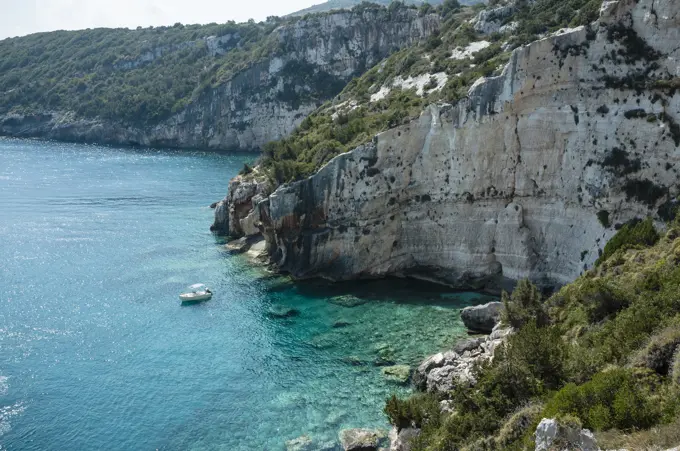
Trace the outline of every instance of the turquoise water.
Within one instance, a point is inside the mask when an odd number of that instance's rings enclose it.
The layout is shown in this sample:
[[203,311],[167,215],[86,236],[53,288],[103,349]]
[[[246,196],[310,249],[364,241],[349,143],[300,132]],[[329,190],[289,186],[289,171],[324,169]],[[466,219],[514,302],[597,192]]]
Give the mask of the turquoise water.
[[[227,182],[252,155],[127,149],[0,139],[0,449],[17,450],[283,450],[285,441],[307,433],[318,443],[334,442],[341,427],[387,427],[381,408],[388,394],[407,390],[385,379],[376,363],[416,364],[422,357],[449,346],[465,334],[459,316],[459,308],[481,300],[479,295],[446,293],[414,282],[394,281],[331,285],[321,282],[296,284],[253,267],[242,257],[227,254],[221,240],[207,231],[213,216],[208,204],[223,197]],[[197,282],[207,283],[217,293],[210,302],[182,308],[176,296],[187,285]],[[293,307],[299,314],[282,319],[270,312]]]

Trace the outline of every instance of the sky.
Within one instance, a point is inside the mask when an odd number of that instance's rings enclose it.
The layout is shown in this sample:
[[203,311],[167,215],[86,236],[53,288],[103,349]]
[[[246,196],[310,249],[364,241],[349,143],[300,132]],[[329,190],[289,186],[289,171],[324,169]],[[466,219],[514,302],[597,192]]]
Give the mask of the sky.
[[0,39],[7,37],[20,36],[36,32],[64,29],[68,30],[101,27],[126,27],[172,25],[178,21],[184,24],[203,23],[221,23],[231,20],[243,22],[253,17],[256,21],[264,20],[268,16],[280,16],[326,1],[324,0],[0,0]]

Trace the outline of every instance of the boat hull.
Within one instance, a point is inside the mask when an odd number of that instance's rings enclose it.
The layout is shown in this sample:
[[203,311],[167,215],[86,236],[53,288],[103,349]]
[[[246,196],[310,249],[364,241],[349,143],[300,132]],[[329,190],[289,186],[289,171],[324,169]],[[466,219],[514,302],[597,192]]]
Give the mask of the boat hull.
[[212,293],[208,293],[198,294],[191,293],[187,294],[180,294],[179,299],[183,302],[200,302],[210,300],[212,297]]

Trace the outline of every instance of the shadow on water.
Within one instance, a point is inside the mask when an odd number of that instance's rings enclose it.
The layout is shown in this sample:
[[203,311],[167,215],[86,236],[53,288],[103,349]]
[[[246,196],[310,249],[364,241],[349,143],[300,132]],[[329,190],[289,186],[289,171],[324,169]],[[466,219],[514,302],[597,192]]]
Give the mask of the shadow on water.
[[332,303],[334,298],[349,296],[357,299],[356,303],[363,302],[391,302],[401,304],[437,306],[451,308],[462,308],[472,305],[476,305],[498,300],[498,297],[484,293],[476,293],[464,291],[456,291],[444,286],[429,282],[412,279],[390,278],[341,282],[332,282],[321,279],[302,280],[293,282],[289,278],[274,274],[265,278],[274,282],[280,279],[280,283],[272,283],[267,290],[272,293],[291,290],[291,285],[302,296],[313,298],[330,299]]

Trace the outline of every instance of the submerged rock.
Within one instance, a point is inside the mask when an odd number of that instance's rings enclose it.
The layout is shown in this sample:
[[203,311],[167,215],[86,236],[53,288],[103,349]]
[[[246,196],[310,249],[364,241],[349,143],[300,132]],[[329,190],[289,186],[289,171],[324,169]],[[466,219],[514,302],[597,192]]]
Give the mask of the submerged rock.
[[588,430],[572,425],[563,424],[554,419],[543,419],[538,426],[535,435],[536,451],[551,451],[555,450],[560,451],[565,450],[569,451],[573,450],[582,451],[600,451],[593,434]]
[[344,451],[376,451],[380,445],[384,442],[387,437],[387,433],[385,431],[377,429],[373,430],[369,429],[345,429],[340,432],[339,436],[342,447]]
[[347,327],[351,325],[351,323],[346,321],[340,320],[338,320],[334,322],[332,327],[335,328],[342,328]]
[[356,356],[347,356],[343,358],[342,357],[342,361],[352,366],[363,366],[367,365],[367,362]]
[[359,306],[368,303],[368,299],[364,299],[351,295],[344,295],[338,296],[333,297],[328,301],[336,305],[351,308]]
[[286,451],[335,451],[338,447],[337,443],[332,441],[320,442],[313,440],[310,436],[306,434],[295,439],[285,441]]
[[300,310],[284,306],[276,305],[269,308],[267,315],[272,318],[288,318],[300,315]]
[[308,435],[304,435],[299,437],[285,442],[286,450],[289,451],[314,451],[313,445],[313,441]]
[[491,333],[494,327],[500,320],[503,304],[502,302],[491,302],[483,305],[468,307],[464,308],[461,312],[461,318],[466,327],[471,330],[486,333]]
[[407,384],[410,378],[411,368],[407,365],[396,365],[392,366],[387,366],[382,369],[382,373],[388,380],[402,384]]
[[225,245],[226,249],[233,253],[243,253],[247,251],[250,247],[247,237],[242,238],[230,241]]

